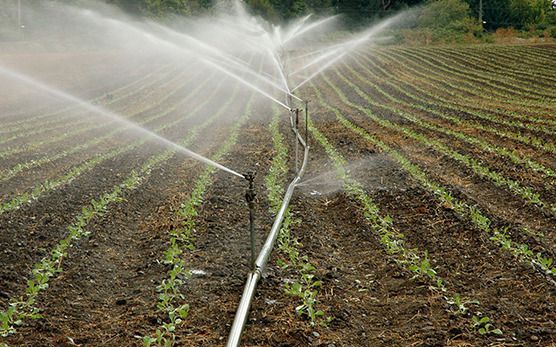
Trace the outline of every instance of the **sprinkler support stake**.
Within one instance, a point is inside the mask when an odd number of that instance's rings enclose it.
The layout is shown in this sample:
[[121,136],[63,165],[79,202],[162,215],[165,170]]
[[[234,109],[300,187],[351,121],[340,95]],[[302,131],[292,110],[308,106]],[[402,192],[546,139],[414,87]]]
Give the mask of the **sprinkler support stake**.
[[255,201],[256,195],[254,186],[255,172],[249,171],[244,175],[245,179],[249,182],[249,185],[245,195],[249,210],[249,226],[251,249],[251,264],[252,269],[255,269],[256,257],[256,238],[254,221],[255,209]]

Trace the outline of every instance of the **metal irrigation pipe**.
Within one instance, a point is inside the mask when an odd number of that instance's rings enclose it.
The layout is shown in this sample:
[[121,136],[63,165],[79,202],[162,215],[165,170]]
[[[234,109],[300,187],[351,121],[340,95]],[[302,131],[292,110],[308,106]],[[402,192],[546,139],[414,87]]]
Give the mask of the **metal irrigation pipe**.
[[302,165],[296,176],[290,183],[283,199],[281,207],[272,226],[271,230],[255,262],[254,268],[248,275],[244,289],[227,342],[227,347],[236,347],[240,344],[242,332],[247,320],[250,306],[254,296],[258,282],[262,276],[277,238],[285,216],[286,211],[293,195],[294,189],[301,179],[305,171],[309,152],[309,147],[292,122],[292,129],[296,136],[296,143],[299,142],[304,148],[304,156]]

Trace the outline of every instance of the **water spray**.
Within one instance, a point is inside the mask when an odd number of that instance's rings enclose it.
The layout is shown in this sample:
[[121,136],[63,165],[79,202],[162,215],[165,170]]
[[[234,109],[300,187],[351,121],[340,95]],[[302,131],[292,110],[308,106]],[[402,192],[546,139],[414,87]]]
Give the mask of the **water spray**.
[[152,131],[142,127],[138,124],[127,119],[122,116],[100,106],[96,106],[89,103],[61,90],[55,88],[19,72],[7,69],[0,65],[0,74],[24,83],[34,88],[45,92],[63,100],[69,101],[90,112],[111,119],[117,123],[122,124],[139,133],[147,136],[157,141],[167,147],[171,148],[196,160],[239,177],[245,178],[244,176],[231,169],[213,161],[178,144]]

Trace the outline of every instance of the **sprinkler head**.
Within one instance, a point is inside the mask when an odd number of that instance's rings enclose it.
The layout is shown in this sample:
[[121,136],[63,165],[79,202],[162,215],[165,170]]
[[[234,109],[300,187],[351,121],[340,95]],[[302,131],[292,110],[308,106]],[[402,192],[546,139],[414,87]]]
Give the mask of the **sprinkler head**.
[[251,183],[254,181],[256,174],[257,173],[253,171],[249,171],[243,175],[244,178]]

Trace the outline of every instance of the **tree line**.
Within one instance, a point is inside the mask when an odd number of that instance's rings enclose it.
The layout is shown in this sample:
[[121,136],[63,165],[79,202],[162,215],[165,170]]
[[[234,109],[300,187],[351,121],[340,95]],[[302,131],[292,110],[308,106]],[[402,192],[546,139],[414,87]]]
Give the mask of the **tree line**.
[[[500,27],[512,27],[522,30],[527,30],[532,26],[542,29],[547,27],[556,26],[556,10],[552,9],[552,0],[244,0],[250,10],[255,14],[260,15],[271,21],[279,22],[299,17],[308,13],[325,14],[343,14],[346,22],[354,24],[360,23],[364,24],[378,18],[384,17],[406,8],[418,5],[423,5],[424,16],[427,17],[426,8],[434,8],[432,15],[441,25],[446,24],[446,17],[450,20],[455,19],[457,23],[449,22],[449,26],[462,25],[462,13],[467,21],[481,21],[481,26],[488,30],[494,30]],[[193,16],[209,12],[216,2],[212,0],[105,0],[132,12],[145,15],[159,17],[171,14],[188,15]],[[430,23],[426,18],[418,23],[434,27],[439,24]]]

